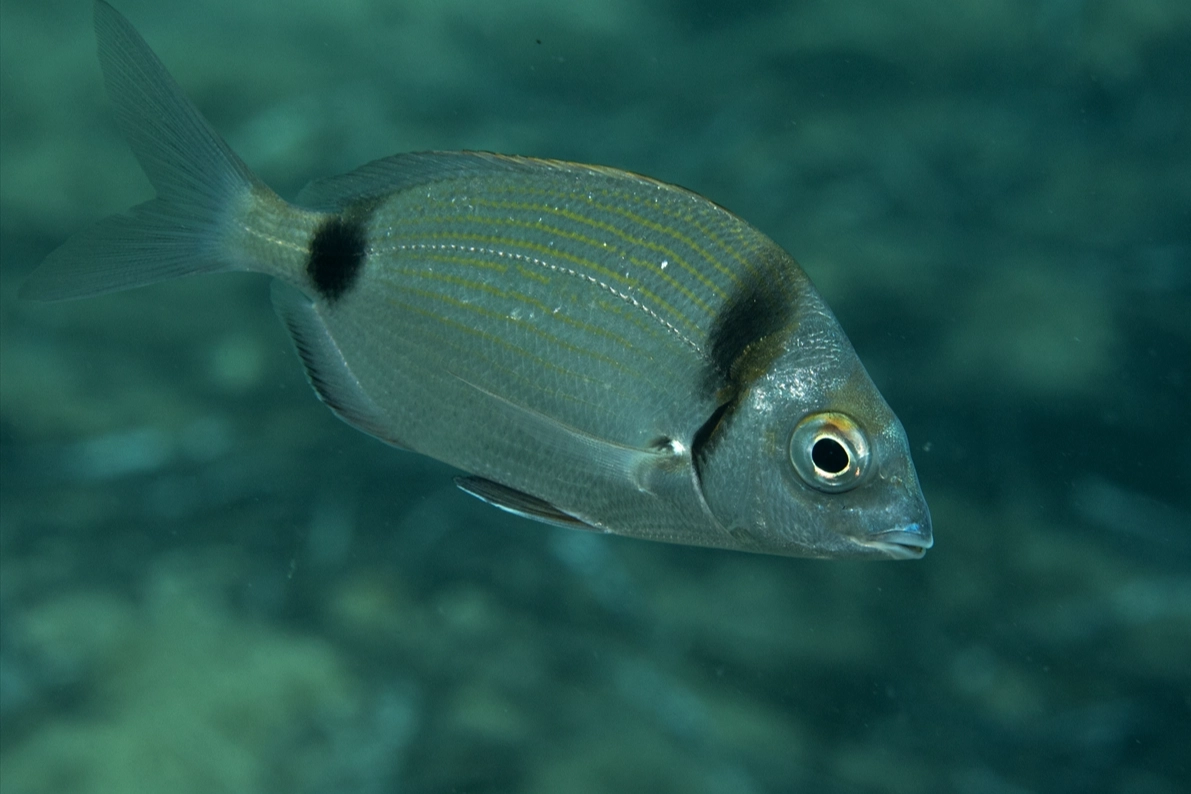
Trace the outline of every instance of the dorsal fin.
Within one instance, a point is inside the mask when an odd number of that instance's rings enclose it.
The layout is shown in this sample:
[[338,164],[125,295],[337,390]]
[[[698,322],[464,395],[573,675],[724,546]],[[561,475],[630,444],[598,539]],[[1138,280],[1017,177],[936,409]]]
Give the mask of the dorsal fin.
[[503,172],[540,173],[544,171],[563,172],[590,176],[594,175],[639,181],[659,188],[689,193],[686,189],[637,174],[609,167],[477,151],[430,151],[400,154],[375,160],[347,173],[315,180],[306,185],[295,199],[295,203],[309,209],[328,211],[339,211],[348,206],[366,204],[372,199],[395,192],[456,177],[479,176]]
[[348,173],[315,180],[306,185],[295,199],[296,203],[306,208],[333,211],[393,192],[458,176],[482,174],[504,171],[531,171],[536,169],[563,167],[552,161],[472,151],[446,152],[432,151],[400,154],[369,162]]

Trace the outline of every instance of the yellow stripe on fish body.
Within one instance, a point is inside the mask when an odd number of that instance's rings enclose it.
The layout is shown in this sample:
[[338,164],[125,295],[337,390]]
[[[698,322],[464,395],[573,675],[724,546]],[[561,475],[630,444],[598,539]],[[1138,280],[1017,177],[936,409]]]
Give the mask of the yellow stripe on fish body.
[[[682,213],[741,237],[744,224],[716,206],[689,193],[622,172],[467,154],[435,155],[447,165],[467,170],[427,184],[411,187],[375,202],[362,224],[367,253],[357,283],[336,310],[366,316],[375,297],[417,297],[428,314],[470,329],[468,346],[453,345],[441,328],[416,322],[398,335],[410,346],[416,338],[440,364],[471,383],[618,443],[642,445],[658,437],[691,433],[706,419],[706,406],[721,399],[719,392],[703,388],[718,365],[707,342],[716,316],[744,279],[757,277],[736,263],[709,262],[691,226],[678,237],[658,232]],[[648,195],[628,218],[587,197],[597,189]],[[535,376],[505,385],[493,362],[505,373],[531,369]],[[769,263],[778,296],[784,280],[772,261],[754,263],[754,271]],[[749,240],[754,250],[777,248],[755,231]],[[507,197],[534,192],[545,199],[515,202]],[[529,267],[542,278],[527,280],[513,263]],[[386,322],[400,328],[402,320],[389,317]],[[592,184],[576,186],[577,176]],[[526,361],[507,360],[517,353]]]
[[339,417],[373,435],[467,471],[459,487],[503,509],[550,523],[681,543],[801,556],[918,557],[931,543],[930,522],[900,425],[872,384],[837,323],[793,259],[748,223],[689,191],[612,168],[471,152],[401,155],[310,184],[291,205],[263,185],[206,123],[126,19],[101,0],[94,9],[100,60],[119,123],[158,194],[157,198],[78,234],[49,256],[22,288],[26,297],[61,301],[194,273],[247,269],[274,276],[273,300],[318,394]]

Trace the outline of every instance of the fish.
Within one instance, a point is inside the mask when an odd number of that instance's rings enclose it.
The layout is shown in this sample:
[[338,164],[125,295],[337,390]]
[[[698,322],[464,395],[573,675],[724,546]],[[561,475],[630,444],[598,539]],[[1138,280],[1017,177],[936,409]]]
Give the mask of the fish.
[[315,180],[288,202],[260,181],[207,122],[128,20],[103,0],[94,5],[99,60],[116,119],[157,196],[78,233],[47,256],[21,287],[24,299],[66,301],[206,272],[249,271],[272,277],[272,301],[319,399],[344,422],[398,448],[441,460],[463,472],[454,481],[463,491],[509,513],[558,526],[687,545],[797,557],[919,559],[933,543],[932,526],[904,429],[878,391],[837,320],[796,261],[765,234],[715,203],[683,188],[616,168],[478,151],[406,153],[375,161],[342,175]]

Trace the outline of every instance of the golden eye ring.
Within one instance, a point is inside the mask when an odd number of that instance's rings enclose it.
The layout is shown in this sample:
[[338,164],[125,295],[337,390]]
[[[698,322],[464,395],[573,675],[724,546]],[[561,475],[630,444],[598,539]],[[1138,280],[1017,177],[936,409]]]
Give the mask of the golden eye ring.
[[837,412],[820,412],[804,416],[792,431],[790,443],[790,459],[796,471],[806,484],[818,490],[830,493],[843,492],[856,487],[865,479],[870,468],[871,451],[867,436],[857,423],[848,416]]

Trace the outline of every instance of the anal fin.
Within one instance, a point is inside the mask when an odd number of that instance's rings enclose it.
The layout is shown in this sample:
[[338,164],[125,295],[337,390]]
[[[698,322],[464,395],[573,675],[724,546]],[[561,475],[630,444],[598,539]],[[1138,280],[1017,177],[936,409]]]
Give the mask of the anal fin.
[[321,400],[343,421],[393,446],[404,446],[392,433],[391,420],[365,391],[329,330],[317,306],[297,289],[276,279],[272,286],[272,300],[276,312],[290,334],[295,347],[304,365],[308,379]]
[[546,501],[487,479],[475,476],[461,476],[455,478],[454,482],[463,491],[483,501],[509,513],[519,516],[566,528],[603,532],[604,531],[562,511]]

